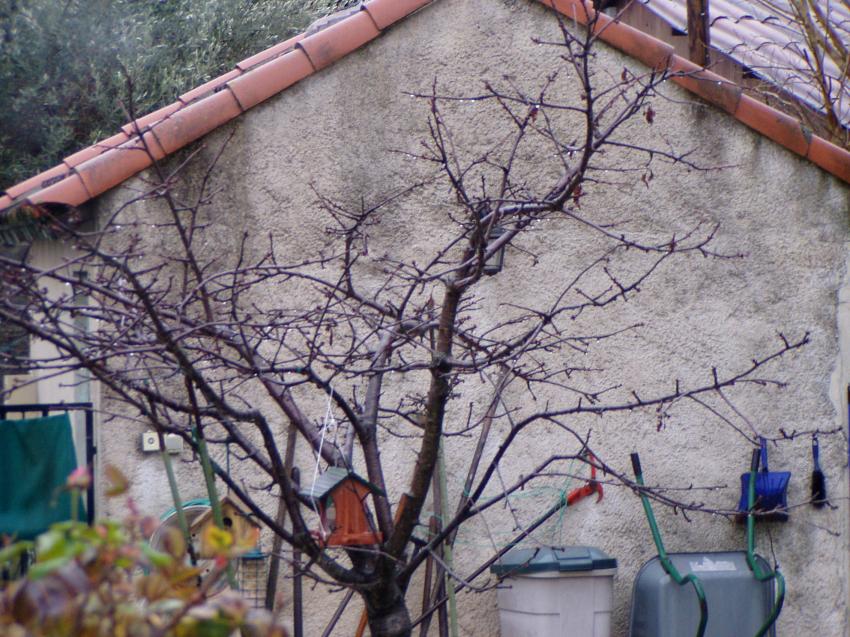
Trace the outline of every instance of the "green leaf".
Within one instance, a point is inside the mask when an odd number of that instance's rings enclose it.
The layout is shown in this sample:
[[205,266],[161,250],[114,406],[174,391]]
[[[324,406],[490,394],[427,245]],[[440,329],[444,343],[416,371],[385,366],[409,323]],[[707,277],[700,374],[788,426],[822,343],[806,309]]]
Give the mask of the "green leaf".
[[73,558],[73,556],[69,555],[46,560],[40,561],[29,568],[28,575],[30,579],[37,580],[42,578],[57,570],[70,562]]
[[20,541],[0,549],[0,564],[12,563],[13,562],[19,560],[20,556],[34,547],[33,543],[29,541]]
[[204,620],[198,623],[195,634],[199,637],[229,637],[233,630],[233,627],[230,622],[222,619],[216,619],[212,620]]
[[36,551],[39,561],[48,561],[58,557],[65,557],[68,553],[68,541],[65,533],[55,527],[37,537],[36,541]]
[[141,543],[141,551],[154,567],[161,568],[167,568],[172,565],[174,561],[172,557],[166,553],[155,550],[146,543]]

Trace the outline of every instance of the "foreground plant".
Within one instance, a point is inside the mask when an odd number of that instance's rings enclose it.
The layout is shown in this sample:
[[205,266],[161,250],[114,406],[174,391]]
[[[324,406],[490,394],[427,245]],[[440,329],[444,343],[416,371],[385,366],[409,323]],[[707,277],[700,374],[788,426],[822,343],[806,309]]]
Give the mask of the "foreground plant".
[[[28,552],[34,551],[36,558],[24,577],[9,584],[0,594],[0,634],[12,637],[123,635],[127,636],[226,637],[241,629],[243,635],[275,637],[285,637],[286,633],[268,611],[251,608],[237,592],[227,591],[212,596],[231,559],[247,549],[234,543],[228,532],[210,527],[215,536],[209,544],[217,549],[212,571],[203,574],[200,568],[189,563],[186,544],[179,532],[168,534],[162,551],[154,549],[147,541],[156,525],[156,519],[139,515],[132,501],[127,500],[130,513],[123,522],[105,520],[92,526],[73,520],[55,524],[33,542],[23,541],[11,544],[0,550],[0,568],[14,568]],[[68,484],[75,488],[77,480],[73,475]]]

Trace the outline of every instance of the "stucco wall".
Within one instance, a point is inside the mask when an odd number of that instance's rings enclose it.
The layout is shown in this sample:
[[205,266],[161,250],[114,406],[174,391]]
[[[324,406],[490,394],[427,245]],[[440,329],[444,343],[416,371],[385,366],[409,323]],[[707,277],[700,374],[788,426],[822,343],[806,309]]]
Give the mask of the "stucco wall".
[[[838,295],[845,281],[848,189],[817,169],[670,85],[654,104],[654,124],[639,117],[629,128],[630,142],[693,151],[692,160],[711,171],[686,170],[655,162],[652,181],[589,188],[581,210],[598,221],[627,220],[626,228],[646,240],[682,231],[697,221],[719,225],[715,244],[721,252],[743,256],[726,259],[687,258],[662,267],[635,298],[588,319],[596,328],[643,324],[642,328],[590,350],[588,366],[605,366],[621,397],[634,387],[647,397],[681,383],[707,383],[712,369],[739,369],[776,347],[778,331],[793,339],[809,331],[812,343],[764,373],[788,383],[784,389],[734,388],[727,395],[761,433],[842,427],[846,361],[840,355]],[[558,52],[531,40],[558,38],[556,19],[536,3],[500,0],[443,0],[398,25],[379,40],[280,95],[205,140],[198,164],[210,159],[232,134],[212,181],[221,191],[209,209],[216,249],[224,251],[246,230],[257,238],[257,251],[270,232],[293,261],[319,249],[327,221],[317,209],[315,191],[353,206],[397,191],[433,169],[394,151],[417,152],[427,133],[428,104],[404,93],[429,90],[435,78],[442,94],[480,93],[483,79],[534,89],[558,66]],[[659,431],[652,410],[572,422],[612,464],[629,473],[629,452],[640,451],[648,481],[675,487],[725,485],[725,489],[693,492],[693,499],[729,509],[738,499],[738,475],[747,467],[750,449],[740,435],[694,403],[675,405],[670,422]],[[778,631],[782,635],[844,635],[846,630],[847,566],[846,444],[843,435],[822,438],[822,462],[836,509],[796,508],[788,524],[761,527],[759,550],[769,557],[768,528],[789,588]],[[608,487],[602,503],[583,502],[535,536],[540,543],[594,544],[618,559],[613,634],[625,635],[632,581],[640,565],[656,554],[637,497],[625,488]],[[546,306],[558,284],[574,274],[602,244],[595,234],[574,224],[540,226],[522,245],[540,256],[537,263],[516,249],[508,252],[505,272],[478,285],[481,325],[506,313],[505,301],[532,307]],[[373,244],[408,258],[427,254],[446,232],[445,208],[453,203],[439,182],[397,203],[371,231]],[[105,459],[129,468],[140,507],[156,514],[170,506],[160,462],[139,452],[137,432],[105,428],[101,450]],[[696,514],[689,521],[667,509],[656,511],[670,551],[742,549],[743,530],[724,518]],[[463,102],[448,109],[459,147],[482,149],[505,133],[484,105]],[[553,449],[575,452],[575,445],[561,430],[540,426],[523,437],[504,465],[505,479],[525,472]],[[456,552],[459,573],[467,572],[489,552],[491,532],[497,541],[512,531],[510,517],[502,508],[461,534]],[[811,468],[809,436],[777,446],[771,458],[773,468],[793,471],[790,498],[795,504],[807,501]],[[496,635],[498,630],[494,591],[459,596],[461,633],[465,635]],[[319,586],[308,593],[306,635],[320,634],[340,597]],[[405,489],[411,443],[387,438],[384,458],[408,459],[386,470],[393,500]],[[457,501],[471,442],[454,437],[447,448],[449,499]],[[554,502],[554,492],[538,489],[511,502],[526,520]],[[597,50],[597,77],[619,77],[623,67],[636,64],[601,45]],[[203,494],[194,464],[179,465],[185,498]],[[460,418],[468,402],[485,403],[487,388],[469,383],[453,417]],[[101,198],[97,205],[106,210],[127,197],[134,184]],[[527,166],[531,182],[545,183],[554,169],[542,163],[537,174]],[[350,632],[360,606],[352,604],[337,633]],[[557,85],[563,99],[576,100],[574,84],[566,80]],[[512,401],[532,400],[518,386],[510,390]],[[411,586],[411,608],[418,608],[419,585]]]

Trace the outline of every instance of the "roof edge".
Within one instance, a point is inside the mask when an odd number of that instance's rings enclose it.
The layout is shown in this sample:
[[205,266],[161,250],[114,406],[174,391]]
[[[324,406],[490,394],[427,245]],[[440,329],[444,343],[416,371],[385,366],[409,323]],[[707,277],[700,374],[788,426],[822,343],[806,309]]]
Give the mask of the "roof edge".
[[659,71],[669,72],[672,81],[725,112],[750,128],[818,166],[846,183],[850,184],[850,152],[812,133],[797,119],[742,93],[740,86],[676,54],[672,46],[650,35],[595,10],[589,0],[536,0],[570,20],[585,25],[592,23],[597,37],[609,45]]
[[[314,23],[308,30],[238,63],[234,69],[180,96],[176,101],[125,125],[119,134],[69,155],[62,163],[9,188],[0,197],[0,215],[22,204],[60,203],[77,206],[100,195],[152,165],[154,161],[171,154],[296,83],[337,61],[380,35],[387,28],[437,0],[368,0],[357,7]],[[598,39],[656,70],[669,73],[671,80],[764,136],[808,160],[850,185],[850,152],[812,134],[798,120],[742,93],[740,86],[677,55],[671,45],[595,10],[589,0],[536,0],[567,19],[583,25],[592,24]]]
[[377,37],[386,29],[436,0],[370,0],[353,9],[347,9],[314,22],[306,31],[241,61],[231,70],[183,94],[174,102],[124,125],[118,134],[74,153],[55,166],[9,188],[0,195],[0,216],[22,204],[60,203],[77,206],[102,194],[150,166],[156,161],[182,148],[305,78],[337,61]]

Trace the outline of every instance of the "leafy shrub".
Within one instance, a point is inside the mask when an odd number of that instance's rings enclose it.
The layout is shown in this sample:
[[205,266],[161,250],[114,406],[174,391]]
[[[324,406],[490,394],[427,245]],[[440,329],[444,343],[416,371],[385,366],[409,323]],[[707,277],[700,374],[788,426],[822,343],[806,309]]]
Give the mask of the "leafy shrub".
[[[188,563],[186,545],[179,531],[166,536],[165,550],[156,550],[146,541],[158,523],[153,518],[141,516],[128,499],[129,514],[123,522],[103,521],[91,527],[81,522],[69,521],[56,524],[33,542],[17,542],[0,550],[0,568],[14,568],[24,554],[34,550],[37,557],[25,576],[10,583],[0,594],[0,634],[8,637],[101,636],[152,637],[159,634],[180,637],[228,637],[238,630],[247,636],[285,637],[285,631],[268,611],[250,608],[238,594],[231,591],[210,595],[224,574],[230,559],[252,547],[235,546],[227,532],[210,526],[212,545],[219,547],[212,571],[201,579],[201,569]],[[126,487],[126,481],[112,468],[113,483],[112,494],[119,495]],[[69,486],[82,491],[85,487],[78,476],[69,479]]]

